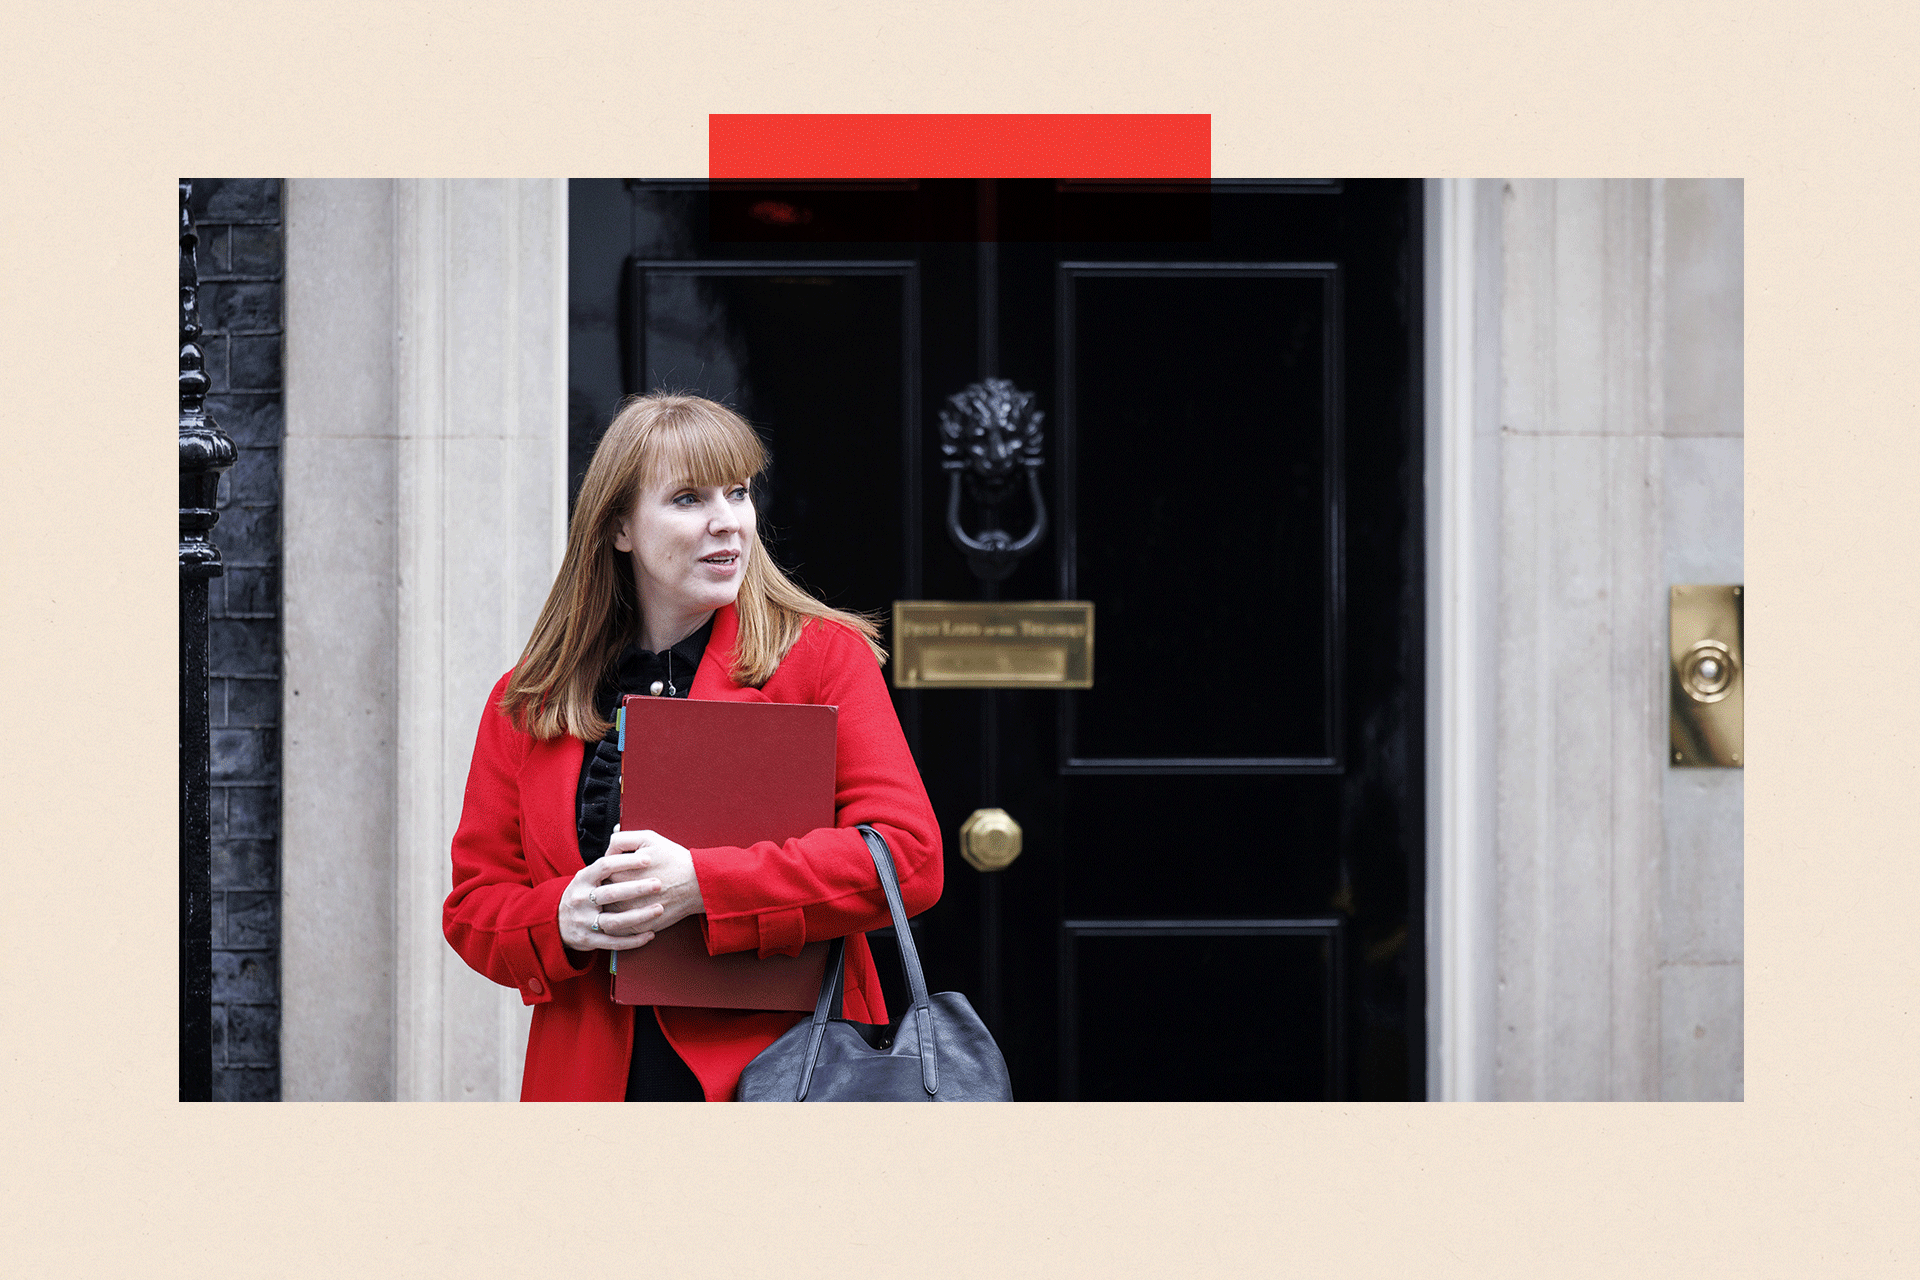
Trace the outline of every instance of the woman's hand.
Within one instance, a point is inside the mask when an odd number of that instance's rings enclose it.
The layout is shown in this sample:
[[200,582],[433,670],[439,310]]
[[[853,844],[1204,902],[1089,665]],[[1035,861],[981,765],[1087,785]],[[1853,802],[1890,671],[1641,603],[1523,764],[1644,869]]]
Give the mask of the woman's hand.
[[575,950],[630,950],[647,944],[660,930],[704,909],[690,854],[685,848],[650,831],[614,832],[605,855],[577,873],[559,903],[557,918],[563,943]]
[[610,839],[607,856],[600,860],[620,859],[608,876],[606,888],[597,893],[600,900],[615,903],[644,914],[646,927],[657,932],[705,909],[689,850],[651,830],[615,831]]

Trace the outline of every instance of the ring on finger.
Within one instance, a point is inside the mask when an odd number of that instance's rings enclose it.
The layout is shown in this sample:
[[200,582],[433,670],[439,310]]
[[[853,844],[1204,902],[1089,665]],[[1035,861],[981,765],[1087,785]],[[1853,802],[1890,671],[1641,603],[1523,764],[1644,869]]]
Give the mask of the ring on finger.
[[597,890],[593,890],[588,893],[589,902],[597,907],[597,900],[596,896]]
[[590,930],[596,932],[601,932],[601,926],[598,914],[590,923]]

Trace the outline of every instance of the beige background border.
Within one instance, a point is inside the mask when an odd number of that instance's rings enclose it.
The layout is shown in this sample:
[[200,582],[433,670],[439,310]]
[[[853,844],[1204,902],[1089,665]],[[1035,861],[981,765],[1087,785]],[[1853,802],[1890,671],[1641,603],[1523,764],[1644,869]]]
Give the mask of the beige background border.
[[[919,15],[882,5],[579,3],[570,25],[498,0],[413,14],[386,3],[15,9],[0,44],[9,157],[3,206],[9,490],[1,597],[13,674],[0,750],[10,875],[0,936],[16,988],[0,1045],[7,1150],[0,1199],[9,1271],[163,1276],[548,1273],[813,1275],[913,1264],[980,1275],[1280,1274],[1777,1277],[1909,1275],[1920,1256],[1916,898],[1916,578],[1904,505],[1918,468],[1913,40],[1905,5],[1611,5],[1207,4],[953,3]],[[401,1106],[181,1107],[174,1095],[175,614],[172,366],[174,177],[184,174],[532,176],[701,173],[706,111],[1103,110],[1213,112],[1216,172],[1743,176],[1747,183],[1748,718],[1746,1103],[1729,1105],[1211,1106],[654,1110]],[[585,1190],[651,1164],[622,1195]]]

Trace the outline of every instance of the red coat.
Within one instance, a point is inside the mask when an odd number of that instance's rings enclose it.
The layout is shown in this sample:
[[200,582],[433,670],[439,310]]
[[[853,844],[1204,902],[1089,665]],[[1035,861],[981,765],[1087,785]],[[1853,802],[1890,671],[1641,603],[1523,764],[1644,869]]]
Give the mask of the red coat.
[[[943,875],[939,828],[872,653],[858,634],[839,624],[811,621],[763,690],[737,685],[728,674],[739,624],[732,606],[721,609],[689,694],[696,699],[825,704],[838,706],[836,825],[780,844],[691,850],[706,913],[702,920],[710,953],[795,954],[807,941],[850,935],[889,924],[889,914],[867,847],[853,827],[868,822],[884,835],[893,851],[908,913],[917,915],[939,898]],[[576,792],[584,744],[570,735],[542,741],[516,730],[500,707],[506,676],[495,686],[480,724],[460,822],[452,843],[452,890],[442,910],[445,936],[466,963],[494,982],[516,987],[534,1010],[523,1080],[522,1100],[622,1100],[634,1033],[629,1010],[610,1001],[607,952],[594,951],[585,967],[575,967],[561,941],[556,917],[561,893],[583,865],[576,836]],[[731,1100],[741,1069],[803,1014],[660,1008],[661,1030],[698,1077],[709,1101]],[[864,937],[853,936],[847,951],[846,1016],[856,1021],[886,1022],[878,979]]]

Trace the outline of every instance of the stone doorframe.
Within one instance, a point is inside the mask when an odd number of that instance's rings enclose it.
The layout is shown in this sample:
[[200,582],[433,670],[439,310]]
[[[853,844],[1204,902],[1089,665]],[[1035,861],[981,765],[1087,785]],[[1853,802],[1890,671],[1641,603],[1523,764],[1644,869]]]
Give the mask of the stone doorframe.
[[440,906],[449,888],[448,855],[481,710],[492,684],[516,659],[558,568],[566,528],[566,186],[564,181],[290,181],[287,185],[286,447],[284,457],[283,1098],[290,1099],[517,1099],[529,1015],[515,991],[482,980],[449,949],[440,931]]
[[1427,183],[1428,887],[1429,1096],[1438,1099],[1740,1098],[1743,1094],[1742,773],[1666,767],[1666,598],[1671,583],[1743,581],[1742,186],[1738,180],[1434,181]]

